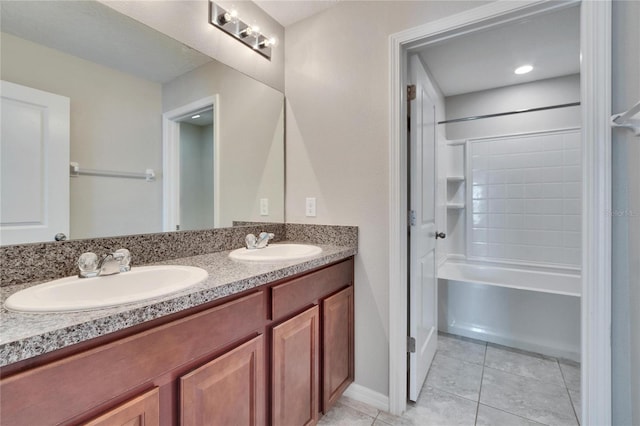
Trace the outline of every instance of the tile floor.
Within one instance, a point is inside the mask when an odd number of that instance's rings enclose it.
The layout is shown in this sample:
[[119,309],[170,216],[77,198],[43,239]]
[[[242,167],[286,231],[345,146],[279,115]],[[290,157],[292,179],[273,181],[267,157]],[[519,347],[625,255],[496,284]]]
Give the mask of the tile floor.
[[343,396],[336,404],[318,423],[323,426],[336,425],[344,426],[373,425],[379,426],[398,425],[440,426],[457,425],[483,425],[508,426],[531,425],[579,425],[580,407],[580,369],[578,364],[477,341],[440,333],[437,352],[418,400],[415,404],[411,403],[402,417],[397,417]]

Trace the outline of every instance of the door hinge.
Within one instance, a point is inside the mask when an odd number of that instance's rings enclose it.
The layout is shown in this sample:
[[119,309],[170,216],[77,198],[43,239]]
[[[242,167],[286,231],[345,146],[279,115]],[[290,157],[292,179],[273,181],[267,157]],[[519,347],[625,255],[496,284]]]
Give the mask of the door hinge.
[[415,353],[416,351],[416,342],[415,338],[408,336],[407,339],[407,352],[410,353]]
[[409,210],[408,215],[408,221],[411,227],[416,225],[416,214],[415,210]]
[[407,88],[407,98],[410,102],[411,101],[416,99],[417,90],[416,85],[408,85]]

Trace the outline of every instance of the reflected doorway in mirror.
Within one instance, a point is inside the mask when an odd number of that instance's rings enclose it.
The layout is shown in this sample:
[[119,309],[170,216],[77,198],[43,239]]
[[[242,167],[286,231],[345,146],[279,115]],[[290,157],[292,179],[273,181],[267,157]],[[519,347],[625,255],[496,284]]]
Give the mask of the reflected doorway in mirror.
[[206,229],[219,226],[219,205],[218,122],[218,95],[213,95],[193,102],[163,114],[163,231]]

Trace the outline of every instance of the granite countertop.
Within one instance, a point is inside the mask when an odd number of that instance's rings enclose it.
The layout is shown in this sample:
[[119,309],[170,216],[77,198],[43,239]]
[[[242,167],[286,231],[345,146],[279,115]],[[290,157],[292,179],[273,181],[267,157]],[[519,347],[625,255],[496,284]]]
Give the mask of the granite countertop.
[[153,299],[99,310],[59,313],[19,313],[7,311],[4,307],[4,302],[11,294],[38,283],[7,286],[0,289],[0,299],[2,306],[0,313],[0,367],[40,355],[133,326],[266,284],[353,256],[358,251],[355,247],[315,244],[323,249],[322,253],[313,257],[297,261],[270,263],[253,263],[232,261],[228,256],[230,251],[225,251],[164,261],[155,264],[165,264],[196,266],[205,269],[209,274],[208,278],[202,282],[179,292]]

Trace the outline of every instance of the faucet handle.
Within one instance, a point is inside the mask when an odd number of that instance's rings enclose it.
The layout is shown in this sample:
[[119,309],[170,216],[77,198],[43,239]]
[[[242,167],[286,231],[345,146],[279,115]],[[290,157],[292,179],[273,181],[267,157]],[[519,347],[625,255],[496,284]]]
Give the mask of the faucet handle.
[[255,235],[253,234],[248,234],[245,238],[246,249],[255,249],[257,240]]
[[78,260],[77,264],[80,270],[79,276],[88,278],[97,276],[99,272],[98,269],[98,258],[96,254],[91,252],[86,252],[81,255]]
[[131,256],[130,251],[124,248],[120,248],[114,252],[114,258],[118,260],[119,264],[120,272],[126,272],[130,271],[131,267],[130,268]]
[[259,239],[262,239],[267,238],[267,240],[270,240],[274,238],[275,236],[275,234],[273,233],[261,232],[259,236]]

